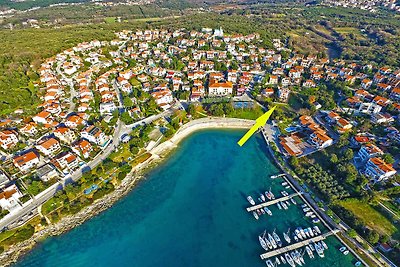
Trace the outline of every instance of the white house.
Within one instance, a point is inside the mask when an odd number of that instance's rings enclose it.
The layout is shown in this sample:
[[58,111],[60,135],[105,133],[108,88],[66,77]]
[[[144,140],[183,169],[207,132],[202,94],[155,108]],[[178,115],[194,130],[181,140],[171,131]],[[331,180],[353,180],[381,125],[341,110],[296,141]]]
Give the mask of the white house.
[[22,196],[22,195],[19,190],[15,184],[12,184],[4,189],[0,194],[0,205],[3,210],[7,210],[11,212],[21,207],[21,204],[19,200]]
[[37,149],[46,156],[52,155],[53,154],[61,149],[61,147],[59,141],[54,138],[50,138],[40,142],[37,146],[36,144],[36,149]]
[[4,149],[6,150],[14,146],[18,143],[18,138],[16,132],[9,130],[2,130],[4,131],[0,131],[0,146]]
[[106,135],[97,127],[93,125],[90,125],[86,127],[81,131],[81,137],[86,139],[90,142],[94,143],[100,146],[101,146],[107,142],[108,140]]
[[22,171],[26,171],[33,167],[39,163],[39,157],[35,152],[31,151],[30,151],[28,152],[27,152],[18,156],[14,157],[13,161],[14,165]]

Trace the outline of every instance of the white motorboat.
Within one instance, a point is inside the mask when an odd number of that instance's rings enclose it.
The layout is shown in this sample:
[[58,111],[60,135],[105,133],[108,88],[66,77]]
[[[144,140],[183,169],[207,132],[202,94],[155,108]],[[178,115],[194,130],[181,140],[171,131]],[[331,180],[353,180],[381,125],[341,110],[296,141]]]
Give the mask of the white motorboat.
[[256,204],[254,200],[251,196],[248,196],[247,199],[251,205],[255,205]]
[[254,211],[253,210],[253,215],[256,220],[260,219],[259,218],[258,214]]
[[288,234],[289,232],[288,230],[288,233],[283,233],[284,238],[287,243],[290,244],[291,242],[290,236]]
[[272,216],[272,214],[271,210],[266,207],[264,207],[265,212],[270,216]]
[[325,248],[323,249],[328,249],[328,247],[326,243],[322,240],[321,242],[323,247]]
[[277,206],[281,211],[282,208],[279,202],[278,201]]

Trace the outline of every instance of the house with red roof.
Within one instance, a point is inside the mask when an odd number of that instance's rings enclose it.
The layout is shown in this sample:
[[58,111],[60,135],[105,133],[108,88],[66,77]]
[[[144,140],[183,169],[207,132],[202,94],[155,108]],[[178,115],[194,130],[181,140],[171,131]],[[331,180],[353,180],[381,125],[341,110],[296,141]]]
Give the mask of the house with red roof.
[[18,143],[18,137],[16,132],[12,130],[3,130],[1,131],[0,132],[0,145],[4,150],[8,150],[10,148],[14,146]]
[[20,155],[13,158],[13,162],[16,167],[20,170],[24,172],[28,171],[30,169],[35,166],[39,163],[39,155],[33,151],[31,149],[30,151],[26,151],[24,152]]
[[374,157],[369,159],[366,165],[365,174],[369,177],[376,183],[381,181],[386,180],[396,174],[396,171],[391,164],[386,163],[383,159],[376,157]]

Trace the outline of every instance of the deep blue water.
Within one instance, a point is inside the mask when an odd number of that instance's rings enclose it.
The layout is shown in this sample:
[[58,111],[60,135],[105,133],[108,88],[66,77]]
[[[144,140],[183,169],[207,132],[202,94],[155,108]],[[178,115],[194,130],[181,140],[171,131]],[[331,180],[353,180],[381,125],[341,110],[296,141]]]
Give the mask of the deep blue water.
[[[140,267],[167,266],[179,267],[222,266],[236,267],[251,266],[265,266],[258,255],[264,252],[258,242],[258,235],[265,229],[281,233],[290,227],[311,225],[298,206],[291,206],[288,211],[279,210],[275,207],[270,207],[274,215],[270,217],[263,216],[258,222],[244,210],[248,205],[245,195],[252,194],[256,199],[257,194],[271,187],[277,196],[282,188],[280,179],[270,180],[270,175],[278,172],[268,157],[264,141],[258,136],[249,140],[242,149],[236,143],[244,131],[207,130],[193,134],[181,143],[178,150],[166,161],[147,175],[131,193],[108,210],[69,232],[60,236],[48,238],[23,258],[15,265],[19,267],[28,266],[108,266],[136,266]],[[327,241],[329,248],[324,259],[309,260],[305,255],[306,266],[353,266],[355,259],[350,255],[344,256],[338,250],[340,243],[331,236]]]

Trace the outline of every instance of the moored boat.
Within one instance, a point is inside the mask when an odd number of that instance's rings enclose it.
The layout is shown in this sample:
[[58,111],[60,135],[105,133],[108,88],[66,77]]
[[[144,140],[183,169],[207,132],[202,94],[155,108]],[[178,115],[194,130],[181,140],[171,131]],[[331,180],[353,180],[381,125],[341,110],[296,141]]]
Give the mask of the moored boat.
[[281,203],[280,203],[285,211],[286,210],[288,209],[288,208],[285,202],[281,201]]
[[343,253],[346,249],[347,250],[348,249],[344,246],[343,246],[338,250]]
[[310,211],[305,214],[306,217],[311,217],[309,216],[313,215],[313,212]]
[[[266,242],[265,241],[263,236],[259,236],[259,241],[261,246],[262,246],[264,250],[268,250],[268,247]],[[264,234],[265,236],[265,233]]]
[[277,206],[281,211],[282,208],[279,202],[278,201]]
[[248,196],[247,199],[251,205],[255,205],[256,204],[254,200],[251,196]]
[[349,250],[347,250],[343,252],[344,255],[348,255],[349,254]]
[[318,223],[321,221],[317,218],[315,218],[311,221],[314,223]]
[[318,226],[313,226],[313,229],[319,234],[321,234],[321,231]]
[[264,207],[265,212],[270,216],[272,216],[272,214],[271,210],[266,207]]
[[297,203],[294,198],[290,198],[291,202],[295,205],[297,205]]
[[289,253],[285,253],[285,258],[287,262],[291,267],[295,267],[295,264],[292,257],[291,257]]
[[267,266],[270,267],[274,267],[274,265],[271,260],[267,260],[266,263]]
[[319,257],[324,258],[324,254],[323,249],[321,245],[317,243],[315,243],[314,246],[315,246],[315,250],[317,251]]
[[283,264],[286,264],[286,260],[285,259],[281,254],[280,259]]
[[260,197],[262,201],[263,202],[267,201],[266,200],[265,196],[262,194],[260,194]]
[[284,238],[286,242],[290,244],[291,242],[290,235],[289,237],[288,233],[283,233]]
[[268,234],[268,239],[271,244],[274,248],[277,248],[278,247],[273,237],[269,232]]
[[324,248],[324,249],[328,249],[328,247],[326,243],[322,240],[321,243]]
[[312,227],[308,227],[307,229],[309,233],[311,236],[312,237],[314,237],[314,233],[312,229],[310,228]]
[[306,247],[306,251],[310,259],[314,258],[313,252],[311,250],[307,245]]
[[273,235],[274,239],[275,240],[277,245],[280,247],[282,246],[282,242],[278,234],[274,231],[272,235]]
[[254,211],[253,210],[253,215],[256,220],[260,219],[259,218],[258,214]]

